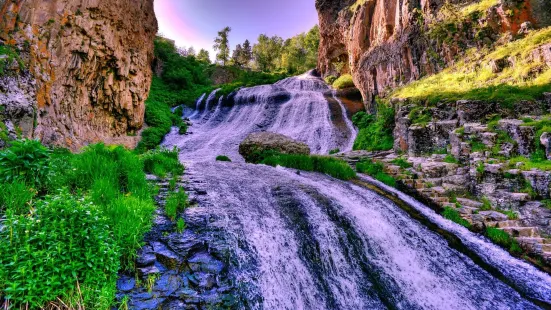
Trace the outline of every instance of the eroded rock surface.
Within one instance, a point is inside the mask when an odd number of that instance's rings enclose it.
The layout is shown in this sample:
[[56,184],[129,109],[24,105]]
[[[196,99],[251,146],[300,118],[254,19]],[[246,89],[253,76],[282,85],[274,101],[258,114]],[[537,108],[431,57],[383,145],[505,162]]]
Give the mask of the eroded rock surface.
[[[144,120],[144,103],[148,95],[152,75],[151,66],[153,55],[153,40],[157,30],[157,23],[154,13],[152,0],[85,1],[81,0],[29,1],[0,1],[0,42],[13,46],[19,51],[23,70],[31,77],[28,82],[21,79],[19,71],[12,72],[9,81],[1,81],[0,86],[19,84],[19,88],[2,91],[0,105],[8,106],[15,102],[21,106],[32,106],[35,113],[26,113],[22,120],[16,119],[11,120],[22,127],[24,136],[38,138],[47,144],[68,146],[74,149],[92,142],[103,141],[110,143],[122,143],[132,146],[137,138],[129,137],[142,127]],[[28,130],[28,115],[36,120],[34,129]]]
[[310,155],[310,149],[307,144],[294,140],[284,135],[268,132],[252,133],[239,145],[239,153],[244,157],[247,162],[256,162],[259,155],[264,152],[269,151],[273,151],[285,154],[295,154]]

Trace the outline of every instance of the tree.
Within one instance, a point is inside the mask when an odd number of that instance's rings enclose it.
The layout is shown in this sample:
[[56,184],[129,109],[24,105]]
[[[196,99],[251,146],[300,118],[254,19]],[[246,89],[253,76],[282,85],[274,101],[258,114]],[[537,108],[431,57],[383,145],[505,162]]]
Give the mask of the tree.
[[196,56],[196,52],[194,48],[192,47],[190,47],[187,51],[187,56]]
[[265,34],[261,34],[258,39],[258,43],[254,45],[253,50],[254,57],[257,64],[261,71],[272,71],[280,67],[281,63],[281,54],[283,47],[284,42],[282,38],[277,36],[269,37]]
[[198,54],[197,57],[197,59],[198,61],[210,64],[211,63],[210,56],[209,52],[207,50],[203,49],[201,49]]
[[246,66],[250,63],[253,58],[253,54],[251,45],[249,41],[250,40],[245,40],[245,41],[242,47],[241,60],[242,63]]
[[238,44],[233,52],[232,59],[233,64],[237,66],[242,67],[244,64],[242,55],[243,53],[243,49],[241,45],[239,44]]
[[231,33],[231,28],[229,27],[225,27],[225,28],[218,32],[218,37],[215,38],[214,43],[215,41],[214,48],[217,52],[218,50],[218,54],[216,55],[216,59],[221,62],[223,66],[225,66],[230,57],[229,36],[230,31]]

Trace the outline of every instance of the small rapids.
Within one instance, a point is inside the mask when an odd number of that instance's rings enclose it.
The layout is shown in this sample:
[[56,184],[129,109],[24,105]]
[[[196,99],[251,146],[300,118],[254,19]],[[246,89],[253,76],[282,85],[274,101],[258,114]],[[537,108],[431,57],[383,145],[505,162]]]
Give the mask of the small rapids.
[[[500,273],[500,278],[451,245],[447,239],[417,220],[392,200],[356,182],[343,182],[321,174],[295,171],[291,169],[245,164],[238,152],[238,144],[251,132],[270,131],[284,134],[307,143],[316,154],[327,154],[331,149],[350,150],[356,133],[343,105],[319,78],[308,74],[287,79],[273,85],[242,89],[227,98],[216,100],[214,95],[198,99],[196,111],[188,112],[193,124],[190,135],[180,136],[175,132],[166,137],[165,146],[181,148],[181,158],[187,166],[188,190],[199,205],[186,211],[186,219],[204,226],[195,232],[224,245],[228,250],[229,272],[236,288],[240,309],[542,309],[551,304],[551,277],[520,261],[476,235],[442,218],[423,205],[401,193],[393,193],[441,229],[455,234],[471,252],[475,253]],[[225,163],[213,161],[219,155],[227,155],[235,162]],[[360,181],[374,181],[361,176]]]

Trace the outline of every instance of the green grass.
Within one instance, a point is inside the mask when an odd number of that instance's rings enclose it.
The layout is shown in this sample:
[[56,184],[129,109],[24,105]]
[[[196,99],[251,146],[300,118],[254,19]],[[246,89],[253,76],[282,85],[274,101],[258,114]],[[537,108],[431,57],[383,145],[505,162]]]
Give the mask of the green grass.
[[[70,305],[79,305],[91,309],[110,309],[114,300],[118,270],[133,270],[137,251],[143,244],[143,236],[151,227],[155,206],[152,198],[153,190],[146,180],[146,165],[153,171],[162,170],[177,174],[184,172],[177,159],[177,152],[159,150],[139,156],[123,147],[108,147],[102,144],[90,145],[75,155],[64,149],[47,149],[35,141],[24,140],[13,142],[10,147],[0,152],[0,173],[4,179],[0,186],[0,215],[7,221],[9,229],[0,230],[0,292],[15,309],[21,307],[40,308],[51,302],[59,302],[58,298]],[[81,293],[76,289],[80,284]]]
[[216,161],[229,162],[231,162],[231,160],[228,156],[222,155],[220,155],[216,157]]
[[413,167],[413,165],[404,159],[403,158],[399,158],[392,161],[391,162],[391,163],[400,167],[400,168],[405,169]]
[[334,149],[329,151],[329,155],[332,155],[337,154],[341,152],[340,149],[336,148],[338,149]]
[[332,83],[333,87],[337,89],[342,89],[355,87],[355,85],[352,77],[350,74],[346,74],[341,76]]
[[396,187],[396,181],[393,177],[389,175],[384,172],[384,166],[382,163],[374,162],[370,160],[365,160],[360,162],[356,164],[356,169],[359,173],[363,173],[371,176],[381,182],[389,186]]
[[459,162],[453,155],[449,154],[444,158],[444,162],[446,163],[455,164],[459,164]]
[[443,212],[442,215],[443,217],[456,223],[469,229],[472,225],[466,220],[462,218],[458,211],[450,207],[446,207]]
[[[535,48],[551,40],[551,26],[531,33],[524,38],[496,48],[492,51],[471,49],[465,53],[465,57],[450,67],[439,73],[409,84],[394,91],[390,96],[401,98],[409,98],[415,101],[426,102],[431,105],[441,102],[450,102],[462,99],[468,99],[499,102],[503,107],[509,107],[522,100],[535,100],[541,98],[542,92],[551,91],[551,69],[539,63],[530,61],[528,55]],[[501,59],[513,56],[515,60],[515,66],[508,67],[499,73],[493,73],[488,64],[494,59]]]
[[509,160],[509,167],[516,168],[518,163],[522,163],[517,167],[520,169],[526,171],[534,169],[537,169],[545,171],[551,171],[551,161],[547,160],[539,161],[535,161],[535,162],[531,159],[521,156],[517,156],[519,157],[514,157]]
[[342,180],[349,180],[355,178],[356,174],[350,166],[345,161],[331,157],[323,156],[295,155],[285,154],[278,154],[266,158],[260,163],[274,167],[279,166],[307,171],[313,171],[323,173]]
[[144,170],[146,173],[155,175],[161,178],[165,178],[167,174],[175,175],[177,176],[183,174],[184,170],[184,167],[179,160],[179,153],[176,147],[172,150],[161,148],[156,148],[158,149],[148,151],[140,156],[144,164]]
[[521,254],[522,250],[516,240],[507,233],[497,228],[489,227],[486,230],[486,236],[495,243],[507,249],[514,254]]
[[394,121],[395,110],[383,102],[379,102],[377,115],[375,117],[364,112],[359,112],[353,116],[353,123],[360,130],[354,144],[354,150],[365,150],[372,151],[389,150],[393,148],[394,144],[393,130],[395,126]]
[[166,200],[165,209],[166,214],[170,219],[174,221],[179,213],[185,210],[189,206],[188,197],[186,193],[182,190],[171,193]]

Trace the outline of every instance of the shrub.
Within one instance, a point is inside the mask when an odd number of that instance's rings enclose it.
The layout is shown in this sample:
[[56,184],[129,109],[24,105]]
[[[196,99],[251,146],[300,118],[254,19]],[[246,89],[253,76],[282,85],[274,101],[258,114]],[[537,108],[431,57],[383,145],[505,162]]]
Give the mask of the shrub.
[[339,78],[334,81],[333,86],[334,88],[339,89],[343,89],[348,88],[355,87],[355,85],[352,77],[350,74],[346,74],[339,77]]
[[453,164],[457,164],[460,162],[452,155],[449,154],[445,157],[444,162],[447,163]]
[[299,170],[320,172],[342,180],[349,180],[355,178],[356,174],[349,165],[345,161],[331,157],[321,156],[295,155],[287,154],[279,154],[265,158],[262,162],[263,164],[275,167],[279,165],[279,166],[297,169]]
[[36,191],[27,187],[24,183],[18,182],[17,181],[12,183],[0,183],[0,213],[7,212],[5,213],[21,214],[26,214],[29,210],[30,204],[32,200],[36,195]]
[[41,188],[47,183],[48,171],[48,162],[51,152],[38,141],[24,139],[26,140],[12,141],[10,147],[0,152],[0,182],[7,182],[20,181],[30,186]]
[[165,209],[167,216],[173,220],[175,220],[176,216],[187,208],[189,204],[187,194],[183,190],[179,190],[181,191],[174,192],[169,195],[166,200]]
[[220,155],[216,157],[216,161],[229,162],[231,162],[231,160],[228,156],[222,155]]
[[179,160],[179,153],[177,147],[171,150],[164,148],[157,148],[157,149],[148,151],[140,156],[144,164],[144,170],[146,173],[155,175],[163,179],[169,172],[173,175],[182,175],[184,171],[184,167]]
[[396,181],[393,177],[389,175],[384,172],[384,166],[382,163],[374,162],[371,160],[364,160],[357,163],[356,168],[359,173],[363,173],[371,176],[389,186],[396,187]]
[[506,232],[497,228],[491,227],[486,227],[486,233],[487,237],[495,243],[507,249],[513,253],[518,254],[522,251],[516,240],[515,240]]
[[[44,307],[46,303],[61,298],[67,298],[70,293],[75,291],[78,282],[82,291],[83,302],[90,308],[109,309],[109,305],[114,296],[114,285],[119,267],[119,248],[110,233],[110,227],[98,208],[84,199],[76,199],[66,191],[61,191],[58,195],[48,196],[42,201],[37,202],[33,213],[25,215],[7,215],[5,228],[0,229],[0,288],[4,293],[4,298],[16,307],[27,305],[31,308]],[[112,294],[104,304],[97,299],[106,292]]]
[[443,212],[442,215],[443,217],[456,223],[467,228],[471,228],[471,224],[466,220],[461,217],[458,211],[450,207],[446,207]]
[[325,79],[324,79],[327,84],[332,85],[333,85],[333,84],[337,79],[337,77],[332,75],[328,75],[330,76],[325,77]]
[[375,117],[365,114],[365,112],[360,112],[359,116],[354,115],[353,120],[360,130],[354,144],[354,150],[366,150],[370,151],[389,150],[393,148],[394,142],[393,132],[395,119],[394,115],[395,113],[393,109],[381,102],[378,105],[378,113]]

